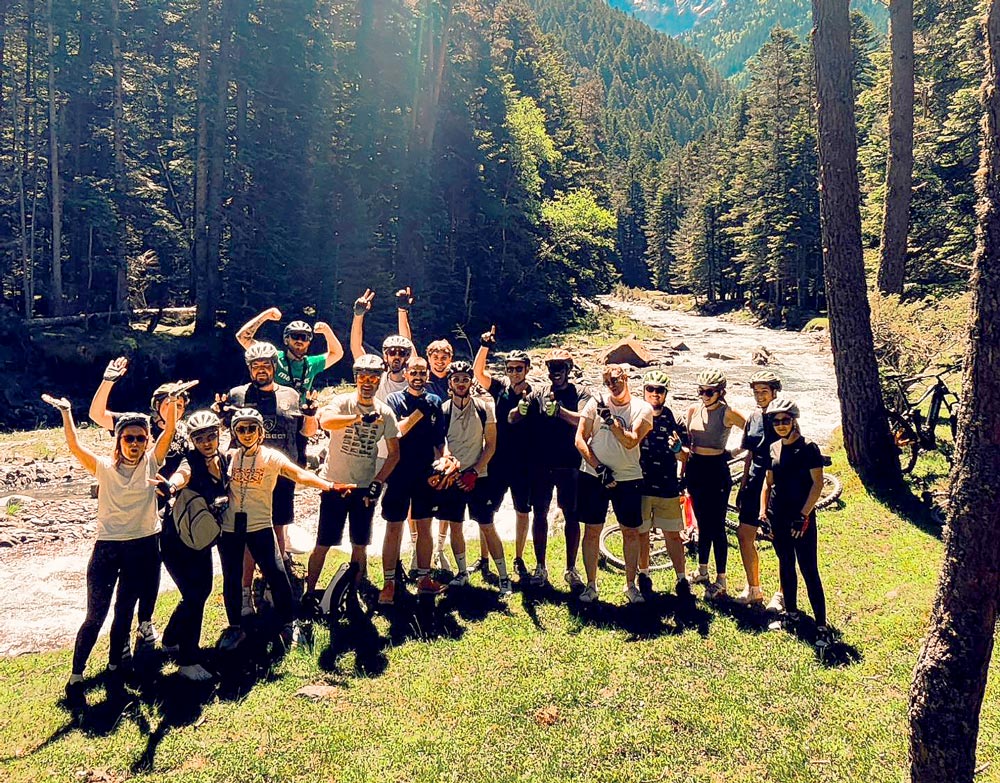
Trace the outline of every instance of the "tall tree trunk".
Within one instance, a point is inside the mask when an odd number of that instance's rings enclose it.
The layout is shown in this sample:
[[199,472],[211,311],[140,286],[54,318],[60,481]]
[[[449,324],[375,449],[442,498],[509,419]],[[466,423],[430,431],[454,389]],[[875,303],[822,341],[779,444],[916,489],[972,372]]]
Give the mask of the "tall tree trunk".
[[1000,431],[1000,0],[991,0],[986,25],[986,72],[982,87],[984,110],[980,169],[977,178],[979,226],[970,284],[973,292],[968,345],[965,356],[962,403],[959,418],[955,466],[952,475],[950,512],[945,535],[945,563],[930,621],[930,628],[916,667],[910,695],[910,768],[913,783],[960,783],[973,780],[980,714],[993,647],[1000,585]]
[[878,272],[878,288],[884,294],[902,294],[904,280],[912,185],[914,109],[914,57],[913,0],[889,0],[890,24],[891,74],[889,109],[889,147],[886,175],[886,190],[880,250],[880,264]]
[[115,244],[116,286],[114,303],[116,312],[125,310],[128,294],[128,280],[125,248],[126,236],[126,205],[128,185],[126,177],[123,132],[124,119],[123,106],[123,58],[121,42],[120,0],[111,0],[112,22],[113,117],[113,144],[115,195],[117,203],[118,221]]
[[59,170],[59,146],[57,120],[57,101],[55,89],[54,39],[53,16],[53,0],[48,0],[48,107],[50,150],[51,202],[52,234],[51,238],[52,252],[51,283],[50,294],[53,314],[61,316],[63,308],[62,251],[61,233],[62,229],[62,189]]
[[198,36],[197,95],[197,130],[195,180],[192,273],[196,308],[195,333],[202,334],[215,330],[215,300],[208,281],[208,258],[209,129],[210,83],[209,78],[210,36],[210,0],[201,0]]
[[821,230],[832,349],[842,416],[843,436],[848,460],[868,487],[887,488],[898,485],[901,479],[897,457],[891,441],[879,382],[863,266],[857,164],[857,147],[852,78],[852,54],[850,36],[849,0],[812,0],[819,142]]

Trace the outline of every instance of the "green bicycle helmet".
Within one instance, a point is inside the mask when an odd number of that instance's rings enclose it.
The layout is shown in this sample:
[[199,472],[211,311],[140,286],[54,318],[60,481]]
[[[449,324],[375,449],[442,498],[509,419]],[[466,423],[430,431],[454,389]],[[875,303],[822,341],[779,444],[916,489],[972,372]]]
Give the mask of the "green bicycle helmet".
[[756,384],[766,384],[770,386],[772,390],[776,392],[781,391],[782,387],[782,383],[778,375],[771,370],[761,370],[752,374],[749,379],[749,384],[751,387]]
[[643,385],[653,385],[664,386],[669,392],[670,386],[670,380],[666,373],[662,370],[654,369],[645,373],[643,377]]
[[709,368],[699,373],[697,377],[697,386],[716,387],[720,389],[725,389],[727,384],[727,379],[725,374],[720,368]]

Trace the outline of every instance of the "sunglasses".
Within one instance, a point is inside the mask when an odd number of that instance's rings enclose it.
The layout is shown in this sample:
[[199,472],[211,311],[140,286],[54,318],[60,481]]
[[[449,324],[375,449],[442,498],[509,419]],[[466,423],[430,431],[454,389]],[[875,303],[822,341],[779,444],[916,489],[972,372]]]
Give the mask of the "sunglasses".
[[234,428],[234,432],[238,435],[247,435],[256,433],[260,432],[261,428],[257,425],[239,425]]
[[216,432],[210,432],[206,433],[198,434],[192,436],[192,441],[195,443],[205,443],[215,441],[219,439],[219,434]]
[[666,394],[667,390],[665,386],[655,385],[645,385],[645,392],[653,394],[664,395]]
[[289,333],[289,339],[293,341],[300,342],[308,342],[312,340],[312,335],[307,333]]
[[409,356],[410,352],[409,350],[401,348],[392,348],[390,349],[386,349],[385,354],[391,357],[405,357]]
[[526,372],[526,367],[523,365],[508,365],[505,369],[506,373],[511,374],[518,373],[522,373]]
[[773,420],[773,426],[789,426],[793,424],[794,420],[789,417],[775,417]]
[[697,393],[700,397],[710,397],[715,396],[719,394],[719,390],[714,388],[709,389],[699,389]]
[[422,368],[420,369],[408,369],[407,373],[413,376],[420,377],[425,377],[428,375],[428,371]]
[[565,363],[554,362],[548,364],[548,370],[555,373],[562,372],[568,372],[570,365]]
[[461,374],[456,374],[452,375],[450,379],[458,383],[470,383],[472,377],[463,373]]
[[148,439],[146,435],[140,435],[126,434],[121,436],[121,440],[128,444],[145,444]]
[[621,377],[613,377],[604,382],[604,385],[609,388],[612,388],[623,385],[625,382],[625,378]]
[[254,370],[272,368],[274,367],[272,360],[263,360],[259,361],[255,361],[250,364],[250,369]]
[[355,377],[357,382],[366,383],[370,383],[379,382],[381,377],[380,374],[370,373],[356,373]]

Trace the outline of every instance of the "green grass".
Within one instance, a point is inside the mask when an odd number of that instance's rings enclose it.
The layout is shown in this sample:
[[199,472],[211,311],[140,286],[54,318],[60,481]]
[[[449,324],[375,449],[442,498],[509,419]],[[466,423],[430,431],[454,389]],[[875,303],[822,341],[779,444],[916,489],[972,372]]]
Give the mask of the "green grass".
[[[756,614],[702,604],[679,621],[672,599],[663,598],[654,617],[648,607],[623,607],[621,574],[601,571],[603,605],[594,617],[566,604],[561,588],[556,601],[530,605],[516,592],[506,613],[497,609],[491,591],[477,592],[448,615],[458,638],[390,641],[388,621],[378,616],[373,624],[384,641],[331,657],[326,630],[317,633],[316,651],[295,650],[264,680],[235,702],[213,697],[190,712],[177,709],[184,688],[171,673],[152,697],[139,697],[125,710],[107,708],[101,686],[88,695],[94,717],[89,733],[74,726],[58,702],[69,667],[69,650],[0,661],[0,763],[5,781],[85,780],[258,781],[537,781],[866,781],[904,781],[907,690],[933,597],[943,546],[935,535],[893,513],[866,495],[837,452],[833,469],[845,480],[843,506],[820,514],[821,562],[831,621],[844,635],[834,666],[823,663],[809,644],[786,633],[762,632]],[[1000,696],[993,676],[983,710],[979,762],[989,766],[976,780],[1000,780]],[[203,638],[214,641],[223,624],[220,601],[212,596]],[[332,685],[332,697],[316,702],[294,696],[299,687],[316,683]],[[775,561],[770,548],[762,550],[765,592],[776,586]],[[340,630],[337,647],[352,647],[361,638],[356,630]],[[165,595],[156,611],[161,629],[176,599]],[[737,551],[730,551],[732,589],[742,586]],[[106,657],[106,638],[91,657],[91,674]],[[550,562],[555,576],[563,538],[556,538]],[[667,578],[657,577],[657,589],[667,590]]]

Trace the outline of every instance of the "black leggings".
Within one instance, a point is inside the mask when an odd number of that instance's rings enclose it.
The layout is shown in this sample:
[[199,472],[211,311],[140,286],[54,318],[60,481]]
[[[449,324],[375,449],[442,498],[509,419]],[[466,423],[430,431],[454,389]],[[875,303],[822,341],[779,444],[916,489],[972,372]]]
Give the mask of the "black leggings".
[[242,582],[244,551],[248,549],[271,589],[277,624],[282,625],[290,623],[294,616],[291,588],[284,564],[280,556],[273,527],[248,533],[244,536],[234,533],[222,533],[219,540],[219,550],[223,575],[223,595],[228,621],[231,626],[239,626],[241,622],[242,598]]
[[205,605],[211,593],[213,577],[212,548],[194,550],[187,546],[174,534],[164,531],[161,538],[161,550],[164,565],[181,593],[181,600],[175,609],[163,633],[163,645],[168,646],[176,645],[178,649],[178,665],[185,666],[196,664],[197,659]]
[[75,644],[72,668],[73,674],[82,674],[110,608],[117,583],[117,594],[110,634],[109,664],[118,665],[128,648],[133,615],[139,596],[145,594],[154,578],[158,581],[160,563],[158,534],[128,541],[96,541],[87,569],[87,615],[78,632]]
[[698,552],[700,565],[707,565],[714,545],[717,573],[725,573],[728,555],[728,544],[725,525],[725,519],[732,482],[729,471],[727,454],[717,456],[691,455],[686,468],[687,485],[698,527]]
[[814,512],[805,533],[800,539],[791,537],[791,520],[772,520],[772,527],[774,535],[773,547],[779,563],[779,576],[786,611],[792,612],[797,611],[797,583],[796,562],[804,580],[817,625],[826,625],[826,610],[825,595],[818,569],[818,538]]
[[[158,548],[155,567],[151,567],[150,577],[141,590],[138,599],[138,606],[136,612],[137,619],[139,623],[151,621],[159,593],[162,561],[159,549]],[[162,475],[170,476],[169,472]],[[163,525],[168,524],[164,520]]]

